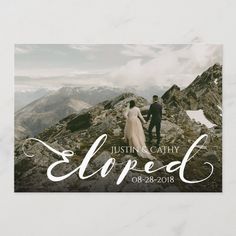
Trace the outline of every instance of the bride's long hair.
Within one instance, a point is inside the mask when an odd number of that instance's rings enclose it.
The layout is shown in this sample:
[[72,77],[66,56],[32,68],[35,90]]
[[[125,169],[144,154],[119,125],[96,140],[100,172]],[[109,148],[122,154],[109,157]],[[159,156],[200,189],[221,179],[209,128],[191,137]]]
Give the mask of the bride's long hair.
[[130,109],[134,107],[135,105],[135,101],[133,100],[131,100],[129,104],[130,108]]

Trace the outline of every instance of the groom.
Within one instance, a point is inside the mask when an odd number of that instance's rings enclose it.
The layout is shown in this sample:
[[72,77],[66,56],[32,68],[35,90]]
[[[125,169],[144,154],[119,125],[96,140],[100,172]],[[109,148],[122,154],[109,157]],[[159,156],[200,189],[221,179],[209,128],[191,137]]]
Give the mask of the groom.
[[150,124],[148,129],[149,137],[149,143],[151,143],[152,139],[152,131],[155,126],[156,130],[157,142],[157,147],[159,147],[160,143],[160,131],[162,115],[162,107],[158,102],[158,97],[159,96],[155,95],[153,97],[153,102],[150,106],[146,120],[147,122],[149,119],[151,115],[151,119]]

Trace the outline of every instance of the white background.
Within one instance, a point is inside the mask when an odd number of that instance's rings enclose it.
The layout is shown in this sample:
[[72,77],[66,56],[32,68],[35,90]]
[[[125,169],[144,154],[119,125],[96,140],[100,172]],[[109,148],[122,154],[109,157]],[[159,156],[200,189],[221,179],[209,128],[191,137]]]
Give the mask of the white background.
[[[235,62],[236,46],[236,16],[236,1],[198,0],[199,1],[181,0],[176,1],[140,0],[131,1],[115,0],[84,1],[74,0],[37,0],[0,0],[0,6],[0,65],[1,91],[0,107],[1,111],[0,124],[0,235],[31,235],[84,235],[170,235],[197,236],[201,235],[228,236],[236,236],[236,178],[235,174],[236,168],[235,143],[236,113],[234,108],[236,100]],[[224,126],[224,186],[222,194],[197,193],[155,193],[130,194],[124,193],[117,194],[113,193],[96,194],[92,193],[74,194],[69,193],[59,194],[14,194],[13,189],[13,142],[14,116],[13,112],[14,70],[14,43],[191,43],[193,42],[224,43],[224,102],[223,106]]]

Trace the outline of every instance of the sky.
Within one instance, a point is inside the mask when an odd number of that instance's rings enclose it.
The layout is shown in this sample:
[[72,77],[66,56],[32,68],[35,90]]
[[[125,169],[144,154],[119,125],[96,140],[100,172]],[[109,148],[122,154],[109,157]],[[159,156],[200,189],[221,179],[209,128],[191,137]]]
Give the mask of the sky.
[[56,89],[65,86],[90,87],[104,86],[125,88],[129,87],[142,88],[157,86],[161,88],[165,87],[169,87],[175,84],[183,88],[187,86],[200,74],[215,63],[222,63],[223,58],[222,49],[222,45],[216,44],[201,44],[152,44],[148,45],[124,44],[27,44],[15,44],[15,87],[16,91],[35,90],[39,88]]

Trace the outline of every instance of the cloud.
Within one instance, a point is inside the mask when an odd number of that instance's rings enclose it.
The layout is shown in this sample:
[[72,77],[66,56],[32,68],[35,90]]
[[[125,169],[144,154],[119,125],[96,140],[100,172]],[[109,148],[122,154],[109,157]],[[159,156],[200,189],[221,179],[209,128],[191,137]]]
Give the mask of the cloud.
[[[169,86],[176,84],[179,86],[184,87],[190,84],[195,78],[199,74],[215,63],[222,63],[222,49],[221,45],[195,44],[190,45],[182,45],[171,47],[174,45],[168,45],[158,46],[159,51],[155,57],[151,58],[147,61],[140,57],[129,61],[124,65],[114,70],[110,74],[110,79],[116,84],[127,86],[137,85],[140,87],[145,87],[154,85],[165,86]],[[138,48],[137,53],[132,55],[140,55],[140,48]],[[145,52],[145,50],[141,52]]]
[[135,57],[156,57],[158,55],[155,50],[151,46],[147,45],[124,45],[124,49],[121,52],[121,54],[128,56]]
[[95,75],[91,78],[88,77],[90,76],[83,75],[77,76],[71,76],[69,77],[61,76],[41,77],[37,78],[22,76],[16,76],[15,79],[15,90],[18,91],[25,91],[36,90],[42,88],[46,88],[51,90],[55,90],[65,86],[74,86],[78,87],[82,86],[83,87],[96,85],[95,80],[100,80]]
[[[100,86],[105,85],[119,87],[133,87],[148,88],[152,86],[158,86],[163,88],[175,84],[181,87],[187,87],[195,78],[209,67],[218,62],[222,64],[222,45],[204,44],[198,44],[177,44],[135,45],[63,45],[46,46],[24,45],[16,45],[16,52],[22,54],[32,52],[30,56],[17,58],[16,69],[16,75],[32,77],[23,85],[32,87],[36,86],[53,87],[61,86],[66,83],[78,86],[84,86],[87,84],[95,86]],[[77,50],[85,53],[75,53],[70,49]],[[66,53],[60,56],[54,52],[62,52]],[[17,82],[20,88],[20,81]]]

